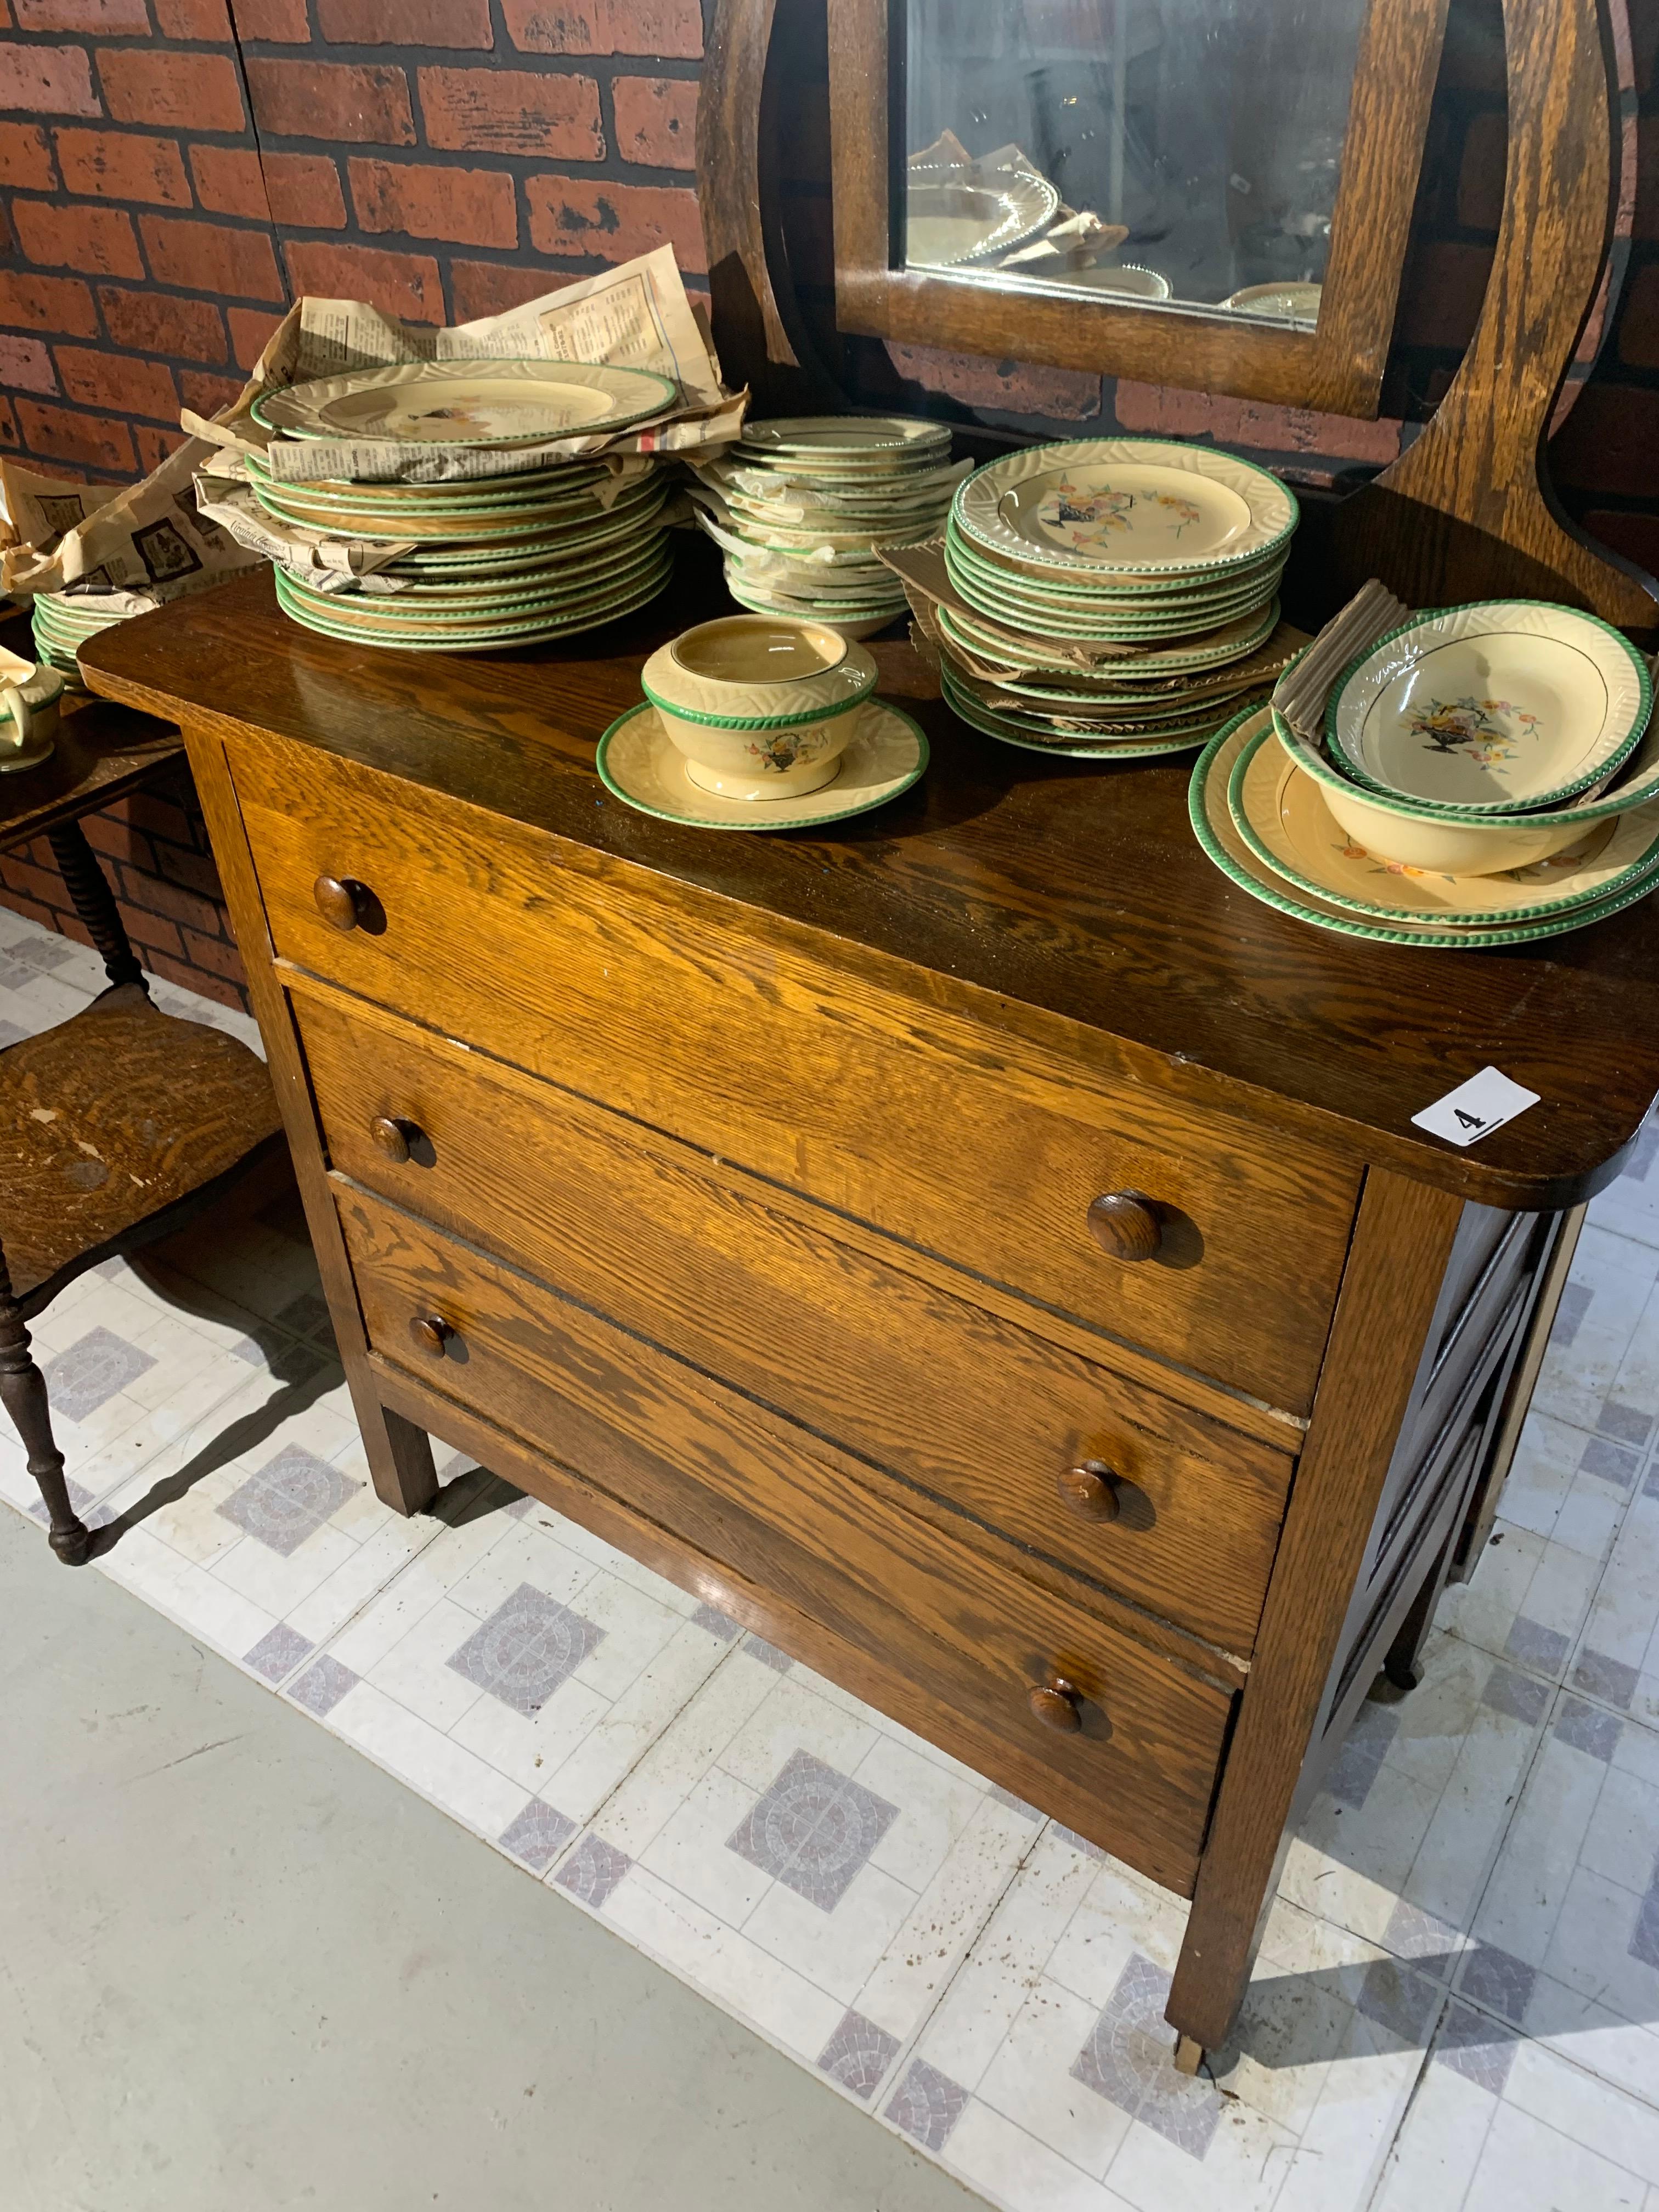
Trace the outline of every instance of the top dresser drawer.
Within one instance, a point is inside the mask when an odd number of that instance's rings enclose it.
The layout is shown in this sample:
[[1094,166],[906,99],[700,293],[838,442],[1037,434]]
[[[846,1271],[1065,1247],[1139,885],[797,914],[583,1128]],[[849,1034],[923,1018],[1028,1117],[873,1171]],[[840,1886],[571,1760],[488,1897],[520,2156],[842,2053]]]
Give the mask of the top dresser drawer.
[[[270,742],[228,749],[276,952],[301,967],[851,1214],[1034,1300],[1033,1328],[1047,1305],[1296,1413],[1310,1406],[1357,1198],[1356,1170],[1224,1115],[1200,1115],[1164,1095],[810,957],[735,904],[623,866],[566,842],[317,751]],[[1161,1237],[1153,1255],[1133,1262],[1107,1254],[1087,1225],[1092,1200],[1119,1190],[1148,1196]],[[362,886],[354,906],[345,896],[318,904],[318,878]]]

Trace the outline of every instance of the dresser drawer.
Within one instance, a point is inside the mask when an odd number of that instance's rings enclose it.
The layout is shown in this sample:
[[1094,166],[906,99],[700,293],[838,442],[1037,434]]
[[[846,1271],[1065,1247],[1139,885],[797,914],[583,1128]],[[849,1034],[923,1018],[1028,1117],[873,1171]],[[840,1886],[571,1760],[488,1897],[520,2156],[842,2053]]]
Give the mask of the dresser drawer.
[[[1352,1171],[1240,1121],[1199,1118],[1158,1090],[1106,1080],[1095,1068],[817,961],[738,909],[560,841],[313,751],[272,745],[230,754],[276,949],[290,962],[916,1243],[959,1266],[1293,1413],[1307,1410],[1328,1328],[1358,1188]],[[1163,1234],[1155,1255],[1132,1263],[1107,1255],[1087,1225],[1095,1197],[1127,1189],[1154,1200]],[[356,927],[331,927],[313,895],[319,876],[363,884]]]
[[[331,1163],[358,1181],[517,1263],[692,1363],[955,1504],[994,1528],[1237,1654],[1251,1649],[1292,1464],[1284,1454],[991,1313],[905,1267],[903,1249],[859,1232],[842,1218],[582,1100],[369,1011],[297,990],[293,999]],[[402,1160],[382,1149],[388,1121],[403,1124]]]
[[[840,1454],[532,1280],[366,1194],[340,1188],[336,1197],[372,1348],[430,1387],[537,1446],[686,1542],[783,1598],[884,1668],[887,1711],[1098,1835],[1129,1862],[1189,1889],[1232,1701],[1229,1688],[1204,1674],[1200,1646],[1190,1668],[1021,1574],[1012,1563],[915,1511],[897,1484],[859,1474]],[[1036,1717],[1030,1693],[1054,1675],[1075,1686],[1077,1732],[1060,1734]],[[454,1331],[436,1356],[421,1347],[411,1325],[435,1314]],[[939,1712],[962,1717],[961,1738],[927,1718]]]

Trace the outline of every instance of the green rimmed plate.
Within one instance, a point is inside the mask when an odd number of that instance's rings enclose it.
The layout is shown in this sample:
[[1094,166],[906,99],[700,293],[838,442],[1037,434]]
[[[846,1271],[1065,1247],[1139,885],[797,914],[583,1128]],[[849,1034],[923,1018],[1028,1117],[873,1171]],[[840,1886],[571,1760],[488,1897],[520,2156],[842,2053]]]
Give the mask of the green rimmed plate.
[[703,828],[744,831],[810,829],[864,814],[898,796],[917,781],[929,763],[927,738],[908,714],[873,697],[860,708],[860,731],[841,757],[836,776],[830,783],[800,796],[757,802],[737,801],[701,790],[686,775],[684,759],[663,730],[657,709],[647,702],[629,709],[611,724],[599,740],[595,765],[607,788],[627,805],[659,818]]
[[1085,615],[1080,611],[1057,608],[1048,611],[1009,601],[959,570],[951,570],[951,581],[961,598],[989,621],[1000,623],[1004,628],[1036,639],[1051,638],[1097,643],[1130,643],[1200,636],[1251,614],[1277,595],[1278,580],[1273,576],[1259,592],[1255,588],[1219,598],[1200,609],[1133,617]]
[[946,702],[958,718],[977,731],[1000,742],[1040,753],[1079,759],[1130,761],[1156,758],[1190,751],[1206,743],[1216,725],[1213,719],[1200,731],[1163,736],[1133,737],[1110,740],[1066,736],[1044,738],[964,697],[954,685],[942,685]]
[[1237,696],[1213,703],[1145,714],[1132,709],[1120,715],[1079,712],[1048,714],[990,705],[978,699],[946,662],[940,667],[941,686],[951,704],[963,699],[976,711],[1035,738],[1108,745],[1121,741],[1156,740],[1183,734],[1196,741],[1206,738],[1237,710],[1247,688],[1258,696],[1265,686],[1240,687]]
[[551,615],[479,632],[424,636],[369,633],[329,619],[287,588],[288,580],[282,570],[274,571],[277,597],[285,612],[301,625],[340,641],[391,650],[423,652],[481,652],[515,647],[585,633],[603,627],[645,605],[666,586],[673,574],[672,559],[628,590],[579,611],[561,617]]
[[1234,825],[1226,795],[1231,770],[1244,744],[1261,727],[1272,726],[1270,708],[1246,709],[1218,732],[1195,764],[1189,786],[1189,816],[1201,847],[1214,865],[1248,894],[1292,918],[1335,933],[1372,942],[1434,949],[1478,950],[1540,940],[1581,928],[1636,903],[1659,884],[1659,875],[1647,878],[1610,897],[1567,914],[1510,927],[1446,929],[1430,921],[1413,927],[1402,918],[1391,927],[1361,916],[1303,890],[1267,866],[1247,845]]
[[520,622],[573,616],[672,568],[672,554],[666,550],[577,590],[507,594],[488,600],[405,605],[406,594],[369,599],[358,594],[322,594],[311,590],[297,579],[284,576],[289,597],[326,619],[364,635],[441,636],[506,627]]
[[1389,799],[1403,795],[1426,810],[1460,820],[1538,811],[1559,804],[1617,772],[1644,735],[1652,705],[1648,664],[1620,633],[1594,616],[1546,602],[1492,600],[1417,614],[1348,665],[1332,688],[1324,726],[1334,758],[1355,783]]
[[994,554],[1045,569],[1162,576],[1230,568],[1287,543],[1299,517],[1294,494],[1267,471],[1212,448],[1152,439],[1119,438],[1058,441],[1026,449],[985,465],[961,485],[951,508],[961,531]]
[[1353,842],[1329,814],[1314,780],[1276,745],[1271,724],[1249,738],[1231,771],[1227,797],[1235,827],[1258,859],[1291,884],[1332,905],[1386,920],[1426,919],[1449,927],[1500,926],[1538,920],[1605,899],[1659,868],[1659,799],[1619,817],[1588,825],[1582,845],[1520,869],[1485,876],[1440,874],[1386,860]]
[[[1271,636],[1280,618],[1279,603],[1275,598],[1266,609],[1237,617],[1211,632],[1170,647],[1155,647],[1103,664],[1094,673],[1104,678],[1115,672],[1139,677],[1152,673],[1183,673],[1214,669],[1255,651]],[[1007,641],[976,623],[974,615],[941,604],[936,606],[935,617],[947,640],[974,656],[990,661],[1006,661]],[[1064,675],[1073,672],[1063,661],[1048,664]]]
[[313,380],[258,397],[251,412],[262,427],[305,439],[449,446],[528,444],[574,434],[615,431],[664,410],[678,394],[674,381],[644,369],[590,366],[543,359],[493,359],[405,363]]
[[1275,547],[1262,556],[1196,580],[1182,576],[1126,588],[1108,579],[1074,577],[1061,572],[1046,574],[1015,568],[983,550],[962,532],[951,516],[945,525],[946,563],[964,568],[1000,592],[1043,606],[1060,602],[1069,606],[1103,608],[1131,614],[1201,604],[1215,598],[1241,592],[1266,576],[1281,574],[1287,556],[1285,546]]

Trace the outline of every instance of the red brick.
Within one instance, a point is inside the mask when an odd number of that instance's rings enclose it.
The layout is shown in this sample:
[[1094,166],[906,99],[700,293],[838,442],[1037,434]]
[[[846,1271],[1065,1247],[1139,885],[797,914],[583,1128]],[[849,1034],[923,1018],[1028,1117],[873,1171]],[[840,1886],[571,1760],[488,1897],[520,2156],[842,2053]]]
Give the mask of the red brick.
[[0,332],[0,386],[10,390],[55,395],[58,387],[50,354],[39,339]]
[[133,350],[212,362],[223,361],[226,352],[223,328],[218,307],[206,301],[176,298],[156,291],[139,292],[100,286],[98,295],[106,327],[115,342]]
[[1656,58],[1659,54],[1659,12],[1650,5],[1644,5],[1636,9],[1628,25],[1632,50],[1632,59],[1636,88],[1644,95],[1653,88]]
[[271,216],[258,152],[252,147],[222,147],[197,144],[191,148],[191,166],[195,179],[197,197],[203,210],[269,222]]
[[218,872],[211,855],[169,847],[161,848],[157,856],[161,874],[195,893],[220,910],[218,918],[221,935],[229,935],[227,919],[222,911],[224,902]]
[[36,112],[98,117],[103,111],[92,83],[88,53],[82,47],[9,45],[0,48],[0,108]]
[[[59,918],[55,909],[27,896],[13,886],[8,879],[9,867],[0,861],[0,884],[3,884],[3,896],[0,900],[9,910],[17,913],[49,928],[58,928]],[[80,934],[82,942],[89,942],[89,938],[77,923],[76,929],[71,929],[66,921],[63,931],[64,934]]]
[[1646,368],[1659,367],[1659,264],[1650,262],[1636,271],[1624,295],[1620,307],[1619,327],[1619,356],[1627,366]]
[[55,350],[64,395],[80,404],[133,415],[149,416],[171,424],[177,420],[178,401],[171,371],[161,363],[113,353],[60,345]]
[[314,295],[362,300],[398,318],[440,325],[445,320],[442,289],[437,263],[431,257],[319,240],[289,240],[285,248],[289,273],[296,291]]
[[270,338],[280,325],[283,317],[254,309],[234,307],[227,309],[234,361],[245,369],[253,368]]
[[[194,968],[220,977],[233,986],[243,981],[245,974],[237,948],[232,944],[185,927],[183,933],[185,957]],[[192,984],[191,988],[206,990],[207,983],[205,976]]]
[[233,9],[237,33],[244,40],[307,45],[311,36],[304,0],[233,0]]
[[435,66],[419,70],[418,81],[428,144],[439,149],[539,155],[549,159],[599,160],[605,154],[597,82],[588,76],[507,70]]
[[191,816],[179,805],[154,792],[140,791],[131,794],[126,802],[127,818],[152,835],[193,847],[194,830]]
[[301,228],[343,228],[348,218],[338,172],[334,161],[321,155],[266,152],[263,157],[265,188],[272,216],[278,224]]
[[188,207],[192,199],[177,141],[137,133],[61,127],[54,135],[65,190],[92,197]]
[[148,837],[114,810],[83,817],[82,824],[88,841],[96,852],[113,860],[131,861],[145,872],[155,872],[157,866],[155,849]]
[[698,0],[503,0],[504,17],[512,42],[522,51],[562,54],[636,54],[658,58],[697,58],[702,54],[702,24]]
[[82,462],[88,466],[110,471],[131,471],[135,462],[129,428],[124,422],[104,416],[78,412],[24,398],[17,404],[24,436],[35,453]]
[[1399,337],[1407,344],[1462,349],[1468,343],[1483,298],[1492,261],[1490,246],[1440,240],[1428,245],[1408,262],[1404,283]]
[[164,428],[136,422],[132,427],[140,470],[148,476],[185,441],[182,430]]
[[450,263],[451,301],[456,320],[465,322],[503,313],[557,289],[566,278],[542,268],[456,259]]
[[151,28],[144,0],[13,0],[17,27],[27,32],[69,32],[108,36],[146,35]]
[[1462,226],[1495,232],[1501,219],[1504,200],[1508,132],[1506,114],[1501,111],[1489,111],[1474,115],[1467,131],[1460,167],[1457,196],[1457,220]]
[[164,915],[181,927],[216,937],[219,930],[219,908],[216,902],[205,899],[192,891],[158,876],[124,866],[119,872],[126,898],[133,905],[149,914]]
[[161,978],[235,1010],[246,1012],[246,995],[235,981],[203,972],[197,968],[159,954],[144,963],[150,972]]
[[0,396],[0,444],[9,448],[15,448],[21,442],[15,417],[9,400]]
[[518,244],[518,220],[513,178],[502,173],[440,165],[402,164],[353,156],[348,164],[351,196],[361,228],[370,233],[400,232],[421,238],[449,240],[474,245],[510,247]]
[[531,177],[526,184],[532,240],[538,252],[563,256],[591,256],[618,264],[666,244],[674,246],[681,270],[703,273],[708,265],[696,194],[690,187],[636,186],[546,175]]
[[12,218],[26,257],[38,264],[71,268],[91,275],[142,277],[145,272],[130,216],[123,210],[97,206],[58,204],[15,198],[12,204]]
[[434,48],[489,50],[495,44],[488,0],[317,0],[320,39],[331,44],[407,45]]
[[157,27],[164,36],[175,40],[228,44],[233,34],[225,0],[154,0]]
[[127,49],[106,49],[100,52],[99,73],[111,114],[118,120],[162,127],[228,132],[241,131],[246,122],[236,67],[228,55],[169,50],[159,52]]
[[0,185],[43,191],[57,190],[58,181],[46,132],[40,125],[0,122]]
[[612,82],[617,150],[624,160],[647,166],[690,170],[695,167],[695,132],[699,88],[695,81],[658,77],[619,77]]
[[1285,453],[1310,453],[1384,464],[1399,457],[1400,423],[1394,420],[1368,422],[1119,379],[1115,387],[1115,410],[1120,427],[1132,433],[1182,438],[1210,438],[1218,444]]
[[1584,528],[1594,538],[1639,566],[1650,575],[1659,570],[1659,514],[1649,512],[1592,510],[1583,517]]
[[416,143],[408,82],[403,70],[382,65],[331,64],[304,60],[249,58],[246,65],[254,114],[259,131],[277,136],[402,146]]
[[[119,901],[129,934],[143,965],[149,972],[155,973],[158,957],[186,957],[184,939],[175,925],[135,906],[130,898]],[[124,880],[131,881],[131,871],[121,871]]]
[[19,853],[6,856],[3,873],[9,892],[15,891],[33,898],[42,910],[34,918],[45,920],[48,927],[58,927],[58,915],[54,903],[64,897],[64,887],[51,870],[25,860]]
[[900,378],[924,392],[946,394],[971,406],[994,409],[1006,412],[1080,421],[1097,417],[1101,410],[1101,385],[1099,374],[958,356],[933,349],[889,343],[884,349]]
[[1549,447],[1550,469],[1557,487],[1626,496],[1652,491],[1656,473],[1655,456],[1659,453],[1659,392],[1596,381],[1586,388],[1559,435]]
[[140,226],[153,274],[162,283],[220,295],[270,301],[281,301],[284,295],[270,234],[264,230],[233,228],[229,226],[173,217],[146,216],[140,218]]
[[57,331],[70,335],[92,337],[97,334],[97,319],[89,289],[79,279],[44,276],[27,271],[0,270],[0,323],[27,330]]
[[182,370],[179,374],[179,387],[183,404],[207,418],[239,399],[245,386],[242,378],[229,378],[206,371]]

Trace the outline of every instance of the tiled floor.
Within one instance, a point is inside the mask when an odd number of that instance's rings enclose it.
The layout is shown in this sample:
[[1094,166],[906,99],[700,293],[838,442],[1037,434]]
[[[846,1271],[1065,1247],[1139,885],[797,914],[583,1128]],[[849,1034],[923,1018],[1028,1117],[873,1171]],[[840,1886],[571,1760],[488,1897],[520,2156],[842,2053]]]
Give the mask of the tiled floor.
[[[1239,2030],[1196,2081],[1172,2073],[1162,2011],[1184,1907],[831,1684],[483,1472],[453,1459],[437,1510],[405,1524],[374,1499],[301,1225],[291,1207],[234,1204],[160,1253],[83,1278],[35,1331],[82,1510],[114,1532],[96,1565],[736,2015],[1009,2212],[1659,2212],[1659,1131],[1593,1210],[1494,1540],[1473,1583],[1448,1595],[1413,1694],[1368,1706],[1293,1847]],[[100,981],[91,958],[0,911],[0,1039],[70,1012]],[[33,1496],[10,1431],[0,1436],[0,1494],[27,1511]],[[163,987],[164,1003],[237,1024]]]

